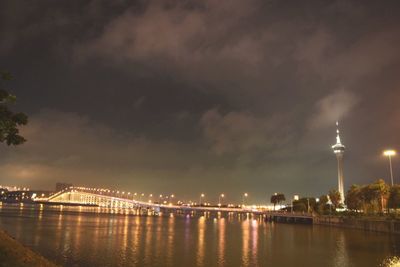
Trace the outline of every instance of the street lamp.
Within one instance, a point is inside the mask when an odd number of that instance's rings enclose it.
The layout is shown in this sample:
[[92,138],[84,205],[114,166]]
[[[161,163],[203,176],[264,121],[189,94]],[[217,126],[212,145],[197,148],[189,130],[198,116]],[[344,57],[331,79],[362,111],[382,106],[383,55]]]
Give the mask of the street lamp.
[[385,150],[383,153],[383,155],[388,157],[389,159],[390,171],[391,179],[391,183],[392,187],[394,185],[393,178],[393,172],[392,168],[391,157],[396,155],[396,151],[394,150]]
[[203,192],[200,196],[199,201],[199,206],[201,206],[202,202],[202,198],[206,197],[205,196],[205,195]]
[[224,194],[220,194],[219,199],[219,204],[217,205],[221,206],[221,198],[224,198],[226,196]]
[[292,200],[292,214],[294,211],[294,201],[298,201],[299,200],[299,196],[298,195],[294,195],[293,199]]
[[249,197],[248,196],[248,193],[244,193],[242,197],[242,207],[244,207],[245,202],[245,198]]

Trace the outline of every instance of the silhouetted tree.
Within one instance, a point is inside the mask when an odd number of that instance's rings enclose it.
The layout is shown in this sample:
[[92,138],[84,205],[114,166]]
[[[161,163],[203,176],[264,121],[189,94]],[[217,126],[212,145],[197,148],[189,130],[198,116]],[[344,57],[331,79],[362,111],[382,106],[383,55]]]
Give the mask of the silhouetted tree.
[[3,85],[2,81],[8,81],[12,79],[12,77],[9,73],[5,72],[0,72],[0,142],[4,142],[8,145],[17,145],[21,144],[26,141],[25,138],[19,135],[19,131],[18,127],[22,125],[26,125],[28,121],[27,116],[23,113],[13,113],[8,106],[16,102],[16,97],[6,91],[7,90],[2,89]]
[[328,204],[329,200],[329,199],[328,195],[322,195],[319,197],[319,201],[317,205],[317,209],[318,213],[323,214],[327,213],[330,209],[330,205]]
[[275,210],[276,204],[278,204],[278,201],[277,194],[275,194],[271,196],[270,201],[274,206],[274,212]]
[[333,189],[331,190],[330,190],[328,194],[329,196],[329,198],[331,202],[334,207],[334,208],[338,208],[341,201],[341,196],[337,189]]
[[390,188],[390,189],[388,201],[388,207],[394,209],[398,209],[400,206],[400,187],[399,185],[395,185]]
[[319,202],[320,204],[325,205],[329,202],[329,199],[327,195],[322,195],[321,197],[320,195]]
[[369,190],[372,197],[372,200],[377,202],[379,205],[380,212],[384,213],[383,212],[385,205],[386,202],[389,196],[390,188],[385,182],[384,180],[380,179],[378,179],[373,183],[368,186],[368,190]]
[[[295,206],[294,210],[299,211],[308,211],[308,208],[312,211],[317,209],[317,203],[315,198],[311,197],[303,197],[305,198],[301,198],[298,200],[293,202],[294,207]],[[302,208],[305,207],[305,209]],[[297,210],[296,208],[297,205]]]
[[361,187],[353,184],[347,192],[345,200],[345,204],[346,204],[348,209],[355,211],[362,209],[363,204],[361,194]]
[[307,211],[307,204],[306,204],[303,202],[299,200],[293,202],[293,210],[297,212],[303,212]]
[[274,209],[275,211],[275,207],[277,204],[281,204],[283,201],[287,200],[285,198],[285,195],[282,193],[274,193],[276,194],[272,195],[270,200],[273,205],[274,203]]
[[282,202],[286,200],[285,195],[282,193],[278,193],[277,196],[277,200],[279,205],[281,205]]

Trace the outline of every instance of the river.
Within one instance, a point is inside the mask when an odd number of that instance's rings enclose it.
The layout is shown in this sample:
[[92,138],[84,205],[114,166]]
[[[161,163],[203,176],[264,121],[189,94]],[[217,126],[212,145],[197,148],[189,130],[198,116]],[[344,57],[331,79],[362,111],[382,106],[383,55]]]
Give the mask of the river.
[[56,207],[33,205],[10,205],[2,204],[0,208],[0,228],[6,231],[17,240],[60,265],[85,267],[92,266],[136,266],[145,267],[170,266],[179,267],[202,266],[302,266],[313,267],[380,266],[384,261],[400,254],[400,236],[321,226],[265,223],[259,216],[241,216],[225,214],[211,214],[207,216],[162,214],[162,216],[137,216],[121,210],[105,212],[95,207]]

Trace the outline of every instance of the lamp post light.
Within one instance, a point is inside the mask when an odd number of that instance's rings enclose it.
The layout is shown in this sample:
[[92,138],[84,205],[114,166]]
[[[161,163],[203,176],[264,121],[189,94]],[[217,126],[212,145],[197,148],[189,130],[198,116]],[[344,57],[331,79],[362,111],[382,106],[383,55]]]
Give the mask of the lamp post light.
[[222,203],[221,202],[221,197],[222,199],[226,196],[224,194],[220,194],[219,199],[218,207],[219,205],[221,208]]
[[294,201],[298,201],[299,200],[299,196],[298,195],[294,195],[293,199],[292,200],[292,213],[294,213]]
[[331,215],[332,211],[332,207],[331,209],[332,205],[332,202],[329,195],[327,195],[328,202],[326,203],[329,204],[329,215]]
[[394,150],[385,150],[383,153],[383,155],[388,157],[389,159],[390,172],[391,178],[391,184],[393,187],[394,183],[393,178],[393,173],[392,166],[391,157],[396,155],[396,151]]
[[244,193],[242,197],[242,206],[243,208],[245,204],[245,200],[248,196],[248,193]]
[[204,192],[203,194],[202,192],[199,199],[199,206],[203,205],[202,204],[202,198],[206,197],[205,196]]

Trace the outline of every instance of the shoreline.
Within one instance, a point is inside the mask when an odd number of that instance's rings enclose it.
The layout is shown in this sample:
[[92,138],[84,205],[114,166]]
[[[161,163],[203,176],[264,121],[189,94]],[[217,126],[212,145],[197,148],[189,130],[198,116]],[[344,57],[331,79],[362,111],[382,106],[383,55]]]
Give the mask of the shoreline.
[[11,236],[4,230],[0,229],[0,267],[9,267],[7,266],[20,267],[36,266],[45,267],[60,267],[38,253],[25,246]]
[[400,221],[386,218],[362,218],[352,217],[330,216],[315,216],[314,219],[313,224],[318,225],[337,227],[344,228],[360,230],[371,232],[374,232],[390,234],[400,234]]

